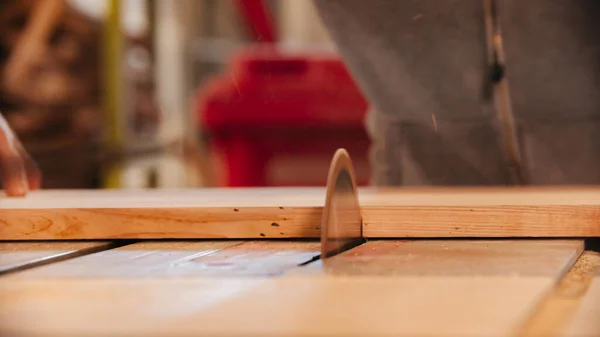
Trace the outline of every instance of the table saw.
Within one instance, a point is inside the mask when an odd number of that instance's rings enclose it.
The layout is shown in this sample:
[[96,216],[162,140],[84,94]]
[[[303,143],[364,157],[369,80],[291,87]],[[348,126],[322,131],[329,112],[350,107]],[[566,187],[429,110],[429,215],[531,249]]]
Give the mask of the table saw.
[[600,233],[600,189],[587,187],[487,188],[356,188],[351,160],[342,149],[333,157],[326,188],[264,188],[125,191],[37,191],[22,199],[0,198],[0,335],[9,336],[600,336],[600,254],[593,250]]

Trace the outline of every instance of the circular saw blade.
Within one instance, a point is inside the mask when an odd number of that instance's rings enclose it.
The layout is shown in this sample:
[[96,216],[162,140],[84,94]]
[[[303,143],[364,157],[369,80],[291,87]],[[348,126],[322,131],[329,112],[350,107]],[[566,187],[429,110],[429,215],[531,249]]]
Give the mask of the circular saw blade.
[[335,153],[330,166],[327,180],[326,197],[321,229],[321,258],[325,259],[357,246],[364,242],[362,231],[362,218],[360,210],[355,179],[355,175],[350,157],[348,153],[345,149],[338,149]]

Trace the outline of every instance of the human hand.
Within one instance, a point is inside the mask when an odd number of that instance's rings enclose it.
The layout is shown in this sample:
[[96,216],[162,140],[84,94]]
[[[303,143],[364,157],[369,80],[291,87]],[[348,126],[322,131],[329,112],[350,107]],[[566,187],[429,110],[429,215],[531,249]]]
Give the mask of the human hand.
[[13,197],[25,196],[29,190],[39,189],[41,184],[41,174],[36,164],[26,151],[3,116],[0,113],[0,170],[2,182],[6,195]]

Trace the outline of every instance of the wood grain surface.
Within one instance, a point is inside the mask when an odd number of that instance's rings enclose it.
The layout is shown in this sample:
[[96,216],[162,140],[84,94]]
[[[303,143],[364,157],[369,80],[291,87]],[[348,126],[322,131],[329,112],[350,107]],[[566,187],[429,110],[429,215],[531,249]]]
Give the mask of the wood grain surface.
[[331,259],[317,261],[303,268],[296,269],[293,274],[306,275],[324,274],[339,276],[354,276],[359,275],[378,276],[467,276],[471,277],[486,276],[553,276],[573,264],[584,249],[584,242],[580,240],[412,240],[376,240],[368,242],[349,251],[344,252]]
[[[192,190],[100,191],[37,191],[22,199],[0,198],[0,236],[3,240],[112,239],[116,238],[139,239],[180,239],[199,238],[218,239],[319,238],[325,194],[325,190],[320,188],[246,188],[230,189],[209,188]],[[600,189],[577,187],[565,188],[421,188],[367,189],[358,190],[364,225],[363,233],[368,238],[454,237],[600,237]]]
[[[112,269],[106,261],[84,257],[56,264],[59,268],[43,267],[44,271],[37,273],[32,270],[0,279],[0,334],[15,336],[89,336],[92,332],[99,336],[347,336],[510,336],[515,334],[522,321],[572,264],[583,247],[581,241],[549,240],[543,242],[523,240],[503,241],[435,241],[419,240],[415,241],[373,241],[327,260],[325,266],[334,261],[332,269],[321,267],[306,273],[313,264],[287,269],[291,265],[269,257],[275,251],[287,252],[285,247],[302,257],[292,263],[305,259],[304,250],[284,242],[280,248],[264,248],[274,242],[254,242],[254,249],[242,250],[243,245],[201,247],[206,243],[152,243],[148,246],[127,246],[119,249],[132,254],[117,255],[93,254],[112,261],[119,275],[99,272],[89,278],[72,271],[87,265]],[[283,267],[291,272],[274,276],[271,272],[253,274],[256,278],[225,272],[217,275],[196,271],[170,275],[164,272],[166,266],[177,269],[177,262],[199,251],[203,257],[206,250],[216,250],[217,263],[234,261],[230,255],[218,255],[233,249],[246,252],[267,251],[252,257],[244,254],[240,261],[258,261],[261,269],[268,272],[272,266]],[[372,267],[355,269],[357,259],[367,259]],[[155,257],[143,262],[142,250]],[[139,273],[126,270],[118,265],[141,269]],[[156,266],[155,277],[147,277],[152,265]]]
[[107,251],[100,252],[61,262],[47,265],[12,275],[9,279],[98,279],[115,278],[119,279],[132,278],[138,279],[155,278],[214,277],[242,277],[277,276],[319,255],[320,245],[318,241],[227,241],[202,241],[142,242],[128,245]]
[[[175,320],[201,314],[211,309],[215,304],[236,296],[265,282],[263,278],[192,278],[140,279],[127,278],[123,279],[64,279],[0,280],[0,336],[23,337],[43,336],[48,337],[106,337],[177,336],[177,334],[165,333]],[[196,330],[200,330],[195,336],[209,336],[201,333],[201,327],[197,325]]]
[[[176,326],[187,327],[199,320],[205,333],[237,335],[249,331],[256,335],[269,336],[286,335],[305,336],[512,336],[518,332],[522,322],[539,301],[569,269],[583,250],[583,241],[453,241],[442,242],[418,241],[405,242],[373,241],[327,260],[321,264],[310,264],[280,278],[271,280],[236,297],[218,304],[208,312],[179,321]],[[236,317],[236,324],[224,327],[225,317]],[[259,324],[267,316],[271,324]]]
[[[552,283],[552,277],[528,277],[520,278],[501,276],[478,278],[451,276],[446,277],[410,276],[396,277],[358,276],[350,278],[300,277],[293,278],[271,279],[248,291],[212,307],[210,311],[175,321],[171,331],[202,333],[209,335],[243,335],[249,332],[254,336],[508,336],[537,299]],[[234,324],[227,324],[232,319]]]
[[0,281],[0,336],[46,336],[50,337],[107,336],[362,336],[511,336],[514,327],[546,289],[552,285],[551,278],[537,277],[520,278],[501,276],[474,278],[456,276],[444,277],[366,277],[340,278],[310,277],[277,279],[251,278],[202,278],[144,279],[27,280],[18,282]]
[[9,272],[52,262],[91,253],[112,247],[111,242],[89,242],[0,242],[0,275]]
[[141,239],[157,239],[174,238],[178,239],[201,238],[215,239],[232,238],[250,239],[257,238],[319,238],[323,196],[320,189],[287,189],[283,188],[229,189],[171,190],[123,191],[106,190],[94,191],[36,191],[23,199],[8,198],[0,199],[0,237],[5,240],[91,239],[114,239],[118,238]]
[[414,237],[423,238],[448,237],[453,238],[472,237],[600,237],[600,189],[595,187],[508,187],[502,188],[383,188],[363,190],[360,195],[365,237],[374,238]]

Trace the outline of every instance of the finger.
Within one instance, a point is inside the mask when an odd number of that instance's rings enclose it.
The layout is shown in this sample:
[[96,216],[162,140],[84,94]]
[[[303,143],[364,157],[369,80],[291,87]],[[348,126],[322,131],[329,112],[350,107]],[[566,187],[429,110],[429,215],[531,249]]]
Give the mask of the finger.
[[24,166],[19,156],[2,156],[1,162],[2,172],[2,177],[5,193],[9,196],[23,196],[27,194],[28,190],[28,185]]
[[4,118],[0,114],[0,167],[2,175],[2,181],[4,186],[5,192],[9,196],[24,196],[28,190],[25,168],[21,159],[20,154],[15,145],[15,137]]
[[16,146],[21,158],[22,164],[24,168],[28,185],[28,190],[37,190],[41,188],[42,176],[41,171],[35,161],[31,157],[22,144],[18,142],[17,146]]

